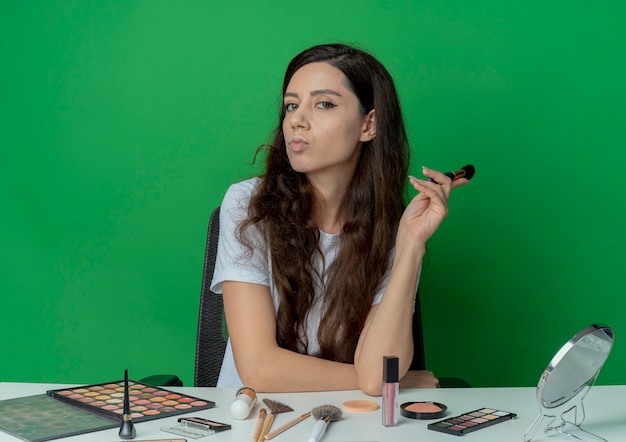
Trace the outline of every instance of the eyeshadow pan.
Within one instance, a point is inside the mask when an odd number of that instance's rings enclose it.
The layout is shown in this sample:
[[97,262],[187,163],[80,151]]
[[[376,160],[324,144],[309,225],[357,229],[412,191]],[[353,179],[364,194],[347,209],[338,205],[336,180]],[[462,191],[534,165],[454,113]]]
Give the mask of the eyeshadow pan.
[[512,419],[517,417],[515,413],[497,410],[489,408],[484,408],[476,410],[456,416],[445,419],[428,425],[428,429],[455,435],[463,435],[495,424],[503,421]]

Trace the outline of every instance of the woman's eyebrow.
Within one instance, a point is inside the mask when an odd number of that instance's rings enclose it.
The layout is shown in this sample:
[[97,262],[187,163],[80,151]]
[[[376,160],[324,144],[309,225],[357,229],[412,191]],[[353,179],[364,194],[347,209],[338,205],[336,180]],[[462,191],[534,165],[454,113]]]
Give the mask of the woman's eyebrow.
[[[334,90],[330,89],[318,89],[320,90],[315,90],[310,92],[311,97],[312,96],[323,95],[334,95],[339,97],[343,96],[338,92]],[[283,97],[291,97],[298,98],[298,94],[293,92],[286,92]]]
[[312,96],[321,95],[333,95],[341,97],[342,95],[338,92],[334,90],[330,89],[319,89],[321,90],[316,90],[312,91],[310,95]]

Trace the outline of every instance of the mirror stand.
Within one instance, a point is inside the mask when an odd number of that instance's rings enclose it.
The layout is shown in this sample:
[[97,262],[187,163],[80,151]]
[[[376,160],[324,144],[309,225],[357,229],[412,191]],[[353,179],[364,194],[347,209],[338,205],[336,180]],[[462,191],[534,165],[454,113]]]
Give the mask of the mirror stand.
[[[598,441],[608,442],[607,440],[581,427],[585,419],[585,412],[583,400],[593,385],[599,373],[599,371],[588,384],[583,389],[573,405],[569,402],[558,407],[548,409],[543,407],[540,399],[540,413],[526,432],[524,436],[524,442],[530,442],[534,437],[544,420],[548,420],[543,430],[544,434],[550,436],[556,434],[561,434],[569,436],[581,441],[588,442],[583,436],[589,436]],[[556,419],[560,419],[559,423],[555,425]],[[573,432],[580,432],[584,434],[580,435]]]

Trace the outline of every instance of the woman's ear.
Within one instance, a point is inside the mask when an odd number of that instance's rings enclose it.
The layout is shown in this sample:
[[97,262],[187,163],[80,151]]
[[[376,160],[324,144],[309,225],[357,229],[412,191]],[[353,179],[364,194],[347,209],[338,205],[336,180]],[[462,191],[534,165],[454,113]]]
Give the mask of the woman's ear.
[[375,137],[376,133],[376,126],[375,109],[372,109],[364,118],[364,122],[363,129],[360,140],[362,142],[366,142],[371,140]]

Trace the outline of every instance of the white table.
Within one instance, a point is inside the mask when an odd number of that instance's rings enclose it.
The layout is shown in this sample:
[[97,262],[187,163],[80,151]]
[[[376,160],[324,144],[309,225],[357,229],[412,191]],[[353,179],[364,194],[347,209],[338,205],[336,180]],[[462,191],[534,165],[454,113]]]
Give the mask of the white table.
[[[497,442],[522,441],[524,434],[539,412],[533,387],[518,388],[492,388],[401,390],[400,403],[411,401],[435,401],[448,405],[447,417],[461,414],[483,407],[488,407],[516,413],[519,417],[463,436],[459,442]],[[214,401],[217,407],[192,414],[201,417],[231,424],[233,429],[195,440],[209,442],[249,442],[255,426],[263,397],[279,401],[292,407],[295,411],[277,415],[272,427],[274,429],[318,405],[331,404],[341,408],[343,401],[355,399],[369,399],[380,403],[380,398],[372,398],[359,391],[324,392],[318,393],[260,394],[255,408],[247,420],[237,421],[230,416],[230,407],[236,391],[231,389],[166,387],[170,389]],[[430,421],[410,419],[400,416],[398,427],[390,428],[383,427],[381,423],[381,408],[376,411],[362,413],[343,411],[342,420],[330,424],[321,441],[326,442],[404,441],[435,442],[453,442],[460,440],[455,436],[428,430],[427,425]],[[594,386],[585,399],[586,418],[584,427],[612,442],[626,441],[626,386]],[[10,383],[2,382],[0,386],[0,400],[43,393],[51,389],[65,388],[66,385],[48,384]],[[178,416],[134,424],[137,430],[136,441],[151,439],[165,439],[178,437],[158,430],[163,426],[175,424]],[[310,417],[271,440],[278,442],[307,441],[315,420]],[[110,442],[119,441],[116,428],[61,439],[70,442]],[[550,437],[543,434],[540,429],[534,441],[575,440],[566,436]],[[21,440],[0,431],[0,442]]]

